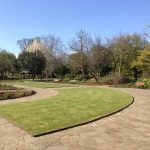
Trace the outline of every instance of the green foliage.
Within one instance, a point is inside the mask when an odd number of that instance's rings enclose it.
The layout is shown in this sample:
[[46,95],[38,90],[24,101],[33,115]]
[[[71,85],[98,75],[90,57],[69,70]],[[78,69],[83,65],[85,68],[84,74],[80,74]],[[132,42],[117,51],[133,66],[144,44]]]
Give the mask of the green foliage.
[[38,75],[42,76],[42,72],[43,73],[46,66],[46,58],[45,58],[43,53],[39,51],[31,52],[23,51],[19,56],[18,60],[20,64],[22,72],[23,70],[26,71],[30,71],[28,72],[32,75],[33,81],[35,77],[37,75]]
[[15,66],[16,58],[14,54],[10,53],[5,50],[0,50],[0,78],[4,79],[7,78],[10,73],[14,73],[15,71]]
[[70,71],[70,70],[67,66],[62,63],[58,63],[54,71],[54,75],[58,78],[63,79],[67,73],[68,74]]
[[135,68],[133,67],[140,69],[138,70],[146,71],[150,72],[150,50],[145,50],[147,49],[139,51],[139,54],[136,61],[135,59],[132,63],[132,67]]
[[[73,51],[73,53],[64,54],[64,47],[61,40],[53,35],[46,36],[42,37],[36,37],[29,39],[23,39],[18,41],[17,43],[22,51],[17,60],[14,55],[5,51],[0,51],[0,78],[15,77],[19,77],[15,73],[21,74],[24,78],[29,77],[36,78],[40,78],[46,77],[46,79],[51,78],[58,78],[66,82],[75,78],[76,80],[81,81],[93,78],[95,82],[99,82],[99,78],[111,75],[113,77],[129,77],[133,76],[137,80],[142,76],[148,77],[150,74],[150,43],[146,40],[139,34],[120,34],[110,39],[107,39],[106,43],[102,43],[100,37],[92,38],[89,33],[84,30],[80,30],[80,31],[76,33],[69,45],[70,49],[70,52]],[[82,75],[82,78],[79,76]]]
[[78,75],[73,79],[80,81],[82,81],[84,79],[82,75]]
[[150,89],[150,79],[144,79],[143,81],[144,85],[144,88],[146,88]]

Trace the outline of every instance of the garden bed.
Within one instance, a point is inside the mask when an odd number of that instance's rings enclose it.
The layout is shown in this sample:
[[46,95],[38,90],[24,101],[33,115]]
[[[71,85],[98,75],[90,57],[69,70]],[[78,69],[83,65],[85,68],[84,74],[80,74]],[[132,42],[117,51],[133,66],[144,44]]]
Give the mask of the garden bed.
[[19,98],[32,95],[33,94],[35,94],[35,91],[31,90],[27,90],[22,88],[19,88],[4,84],[0,84],[0,100],[4,100],[11,99]]

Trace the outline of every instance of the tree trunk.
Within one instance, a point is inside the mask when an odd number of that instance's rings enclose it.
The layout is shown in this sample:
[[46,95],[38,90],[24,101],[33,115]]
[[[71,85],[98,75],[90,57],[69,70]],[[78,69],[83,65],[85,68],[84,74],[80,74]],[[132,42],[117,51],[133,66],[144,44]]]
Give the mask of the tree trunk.
[[98,77],[95,75],[97,74],[91,71],[90,72],[91,76],[95,79],[96,83],[98,83]]
[[84,70],[82,66],[81,67],[82,78],[86,77],[85,76],[84,73]]
[[133,71],[134,75],[134,79],[137,80],[138,80],[138,72],[137,68],[134,68]]
[[43,77],[42,72],[40,76],[41,80],[42,80]]
[[35,79],[35,75],[32,75],[33,83]]
[[121,74],[121,70],[122,64],[122,53],[120,56],[119,67],[119,71],[118,69],[119,73],[120,74],[118,74],[120,78]]
[[113,65],[113,77],[115,75],[116,71],[117,62],[116,64],[116,61]]
[[95,79],[96,83],[98,83],[98,78],[95,76],[92,77]]

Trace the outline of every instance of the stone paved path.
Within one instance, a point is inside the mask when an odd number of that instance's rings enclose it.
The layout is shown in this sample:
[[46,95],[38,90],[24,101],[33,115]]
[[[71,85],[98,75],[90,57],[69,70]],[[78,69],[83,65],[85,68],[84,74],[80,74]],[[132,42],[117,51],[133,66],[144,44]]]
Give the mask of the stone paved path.
[[131,106],[124,110],[110,117],[94,122],[90,124],[78,127],[60,132],[40,137],[34,138],[29,135],[22,130],[9,123],[6,119],[0,118],[0,150],[59,150],[150,150],[150,90],[130,89],[116,89],[129,93],[135,97],[135,102]]

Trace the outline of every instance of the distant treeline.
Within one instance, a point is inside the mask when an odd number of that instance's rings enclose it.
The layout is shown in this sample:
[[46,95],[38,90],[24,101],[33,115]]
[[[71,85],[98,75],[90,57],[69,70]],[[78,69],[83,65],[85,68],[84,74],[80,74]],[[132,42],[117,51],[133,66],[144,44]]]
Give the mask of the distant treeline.
[[136,80],[142,76],[149,77],[150,73],[150,44],[146,38],[143,35],[135,33],[133,34],[120,34],[111,38],[107,38],[105,43],[103,43],[99,35],[94,38],[85,30],[81,30],[76,33],[68,45],[69,48],[66,49],[65,46],[60,38],[54,35],[50,35],[41,37],[37,37],[29,39],[23,39],[18,41],[17,43],[20,48],[21,52],[17,58],[11,53],[6,50],[0,50],[0,78],[5,79],[15,74],[22,75],[23,78],[30,76],[34,79],[35,77],[44,78],[50,78],[69,79],[67,80],[76,79],[85,80],[91,78],[98,82],[100,78],[105,76],[120,77],[132,77]]

